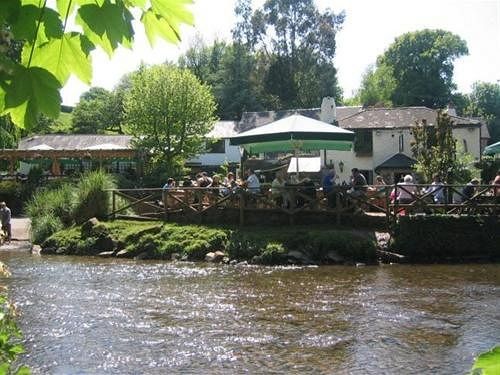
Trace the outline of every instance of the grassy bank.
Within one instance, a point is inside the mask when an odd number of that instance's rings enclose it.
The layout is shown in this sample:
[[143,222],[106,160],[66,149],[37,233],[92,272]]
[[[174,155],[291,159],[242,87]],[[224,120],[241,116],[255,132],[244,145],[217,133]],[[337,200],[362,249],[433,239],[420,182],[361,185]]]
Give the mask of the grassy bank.
[[262,228],[254,227],[245,229],[194,225],[182,225],[159,222],[124,221],[102,222],[93,219],[81,225],[77,225],[58,231],[42,243],[42,252],[75,255],[101,255],[147,259],[170,259],[203,260],[207,253],[219,251],[225,254],[226,260],[245,261],[262,264],[316,264],[339,263],[374,263],[376,259],[376,244],[368,235],[354,232],[328,229],[315,229],[296,227],[272,228]]

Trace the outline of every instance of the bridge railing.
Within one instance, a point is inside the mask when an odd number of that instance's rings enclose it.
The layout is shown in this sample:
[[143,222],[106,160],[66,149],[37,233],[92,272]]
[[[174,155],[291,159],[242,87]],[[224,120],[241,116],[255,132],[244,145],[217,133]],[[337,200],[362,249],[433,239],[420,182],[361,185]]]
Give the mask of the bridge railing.
[[[350,214],[384,215],[389,225],[401,215],[412,214],[433,214],[437,213],[463,215],[479,214],[486,215],[500,215],[500,197],[495,196],[496,190],[490,185],[475,185],[468,194],[464,193],[465,185],[440,185],[431,192],[428,185],[386,185],[366,186],[355,189],[345,186],[335,186],[328,192],[314,186],[302,185],[292,185],[273,190],[268,188],[252,191],[239,187],[234,188],[220,187],[188,187],[136,189],[111,189],[113,206],[110,216],[114,218],[132,209],[138,215],[148,217],[167,218],[172,214],[200,215],[213,210],[239,210],[239,224],[245,224],[245,217],[255,210],[272,210],[282,212],[288,216],[291,224],[295,217],[306,211],[330,212],[334,214],[337,223],[340,224],[342,215]],[[442,190],[442,199],[436,201],[435,196],[438,190]]]

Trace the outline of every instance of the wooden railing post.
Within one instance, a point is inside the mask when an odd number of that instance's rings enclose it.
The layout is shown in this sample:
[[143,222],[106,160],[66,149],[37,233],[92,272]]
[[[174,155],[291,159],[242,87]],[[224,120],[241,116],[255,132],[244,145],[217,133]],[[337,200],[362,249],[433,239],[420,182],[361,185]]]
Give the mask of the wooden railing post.
[[115,211],[116,213],[116,201],[115,190],[112,190],[112,219],[115,220],[116,216]]
[[245,193],[244,191],[240,191],[238,192],[239,196],[239,222],[240,226],[243,226],[245,222],[244,218],[245,202],[246,201],[245,197]]
[[341,224],[341,208],[342,210],[341,203],[341,197],[340,192],[336,192],[335,194],[335,198],[336,204],[335,203],[336,220],[336,224],[339,225]]

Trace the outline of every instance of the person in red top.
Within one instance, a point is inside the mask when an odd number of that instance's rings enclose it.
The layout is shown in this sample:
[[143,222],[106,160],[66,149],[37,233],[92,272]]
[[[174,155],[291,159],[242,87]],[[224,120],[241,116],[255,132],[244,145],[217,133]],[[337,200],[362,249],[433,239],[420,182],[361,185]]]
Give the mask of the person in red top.
[[494,187],[494,196],[497,197],[497,201],[500,197],[500,170],[498,170],[496,176],[493,181],[492,184]]

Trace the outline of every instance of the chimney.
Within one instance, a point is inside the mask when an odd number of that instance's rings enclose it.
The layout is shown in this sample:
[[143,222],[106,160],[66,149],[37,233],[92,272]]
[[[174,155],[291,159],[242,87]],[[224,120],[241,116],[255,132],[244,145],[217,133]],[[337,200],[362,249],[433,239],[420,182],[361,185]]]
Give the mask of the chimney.
[[446,113],[450,116],[457,116],[456,109],[453,103],[451,102],[450,101],[447,105],[446,109]]
[[324,97],[322,101],[321,107],[320,120],[327,123],[332,124],[336,123],[336,106],[334,98],[330,97]]

